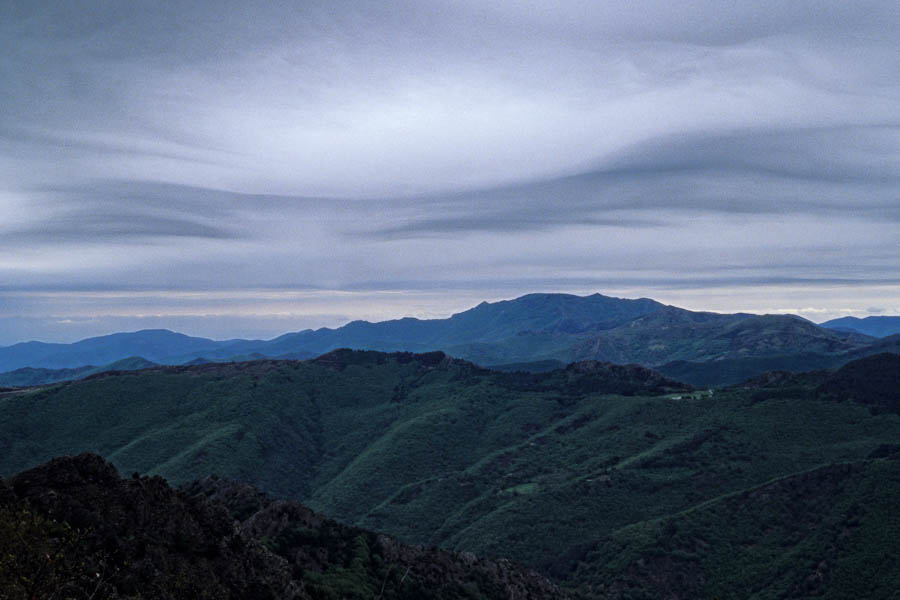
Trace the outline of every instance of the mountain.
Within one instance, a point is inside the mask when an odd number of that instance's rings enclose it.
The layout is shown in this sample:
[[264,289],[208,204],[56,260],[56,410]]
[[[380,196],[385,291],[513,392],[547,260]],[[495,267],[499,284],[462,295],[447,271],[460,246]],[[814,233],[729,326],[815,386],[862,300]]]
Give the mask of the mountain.
[[37,367],[51,369],[76,368],[86,365],[104,365],[130,357],[139,356],[149,361],[161,364],[169,363],[173,356],[211,351],[230,344],[235,341],[216,342],[208,339],[188,336],[165,330],[143,330],[136,332],[115,334],[85,339],[71,344],[24,342],[0,348],[0,370],[9,371],[25,367]]
[[[813,354],[827,358],[810,363],[836,365],[852,360],[854,353],[878,342],[873,338],[857,333],[823,328],[798,317],[785,315],[724,314],[688,311],[646,299],[628,300],[596,294],[584,297],[562,294],[531,294],[512,300],[483,304],[445,319],[421,320],[410,318],[374,323],[355,321],[336,329],[327,328],[290,333],[271,340],[238,340],[216,341],[156,330],[93,338],[69,345],[31,342],[0,349],[0,371],[24,367],[73,368],[88,364],[102,364],[137,354],[159,364],[187,364],[197,360],[234,361],[258,358],[308,358],[340,348],[424,352],[437,350],[484,365],[511,365],[568,363],[587,360],[660,366],[677,361],[711,363],[699,369],[709,373],[720,366],[714,362]],[[751,376],[762,372],[751,363],[726,370]],[[696,379],[722,382],[724,378],[712,374]],[[794,366],[804,366],[802,359],[790,358]]]
[[[325,328],[286,334],[267,342],[251,342],[228,346],[207,357],[223,357],[234,354],[239,350],[243,353],[257,352],[270,357],[282,356],[292,352],[302,351],[320,354],[341,348],[421,352],[439,350],[484,364],[540,359],[547,355],[568,355],[567,350],[573,342],[593,332],[616,327],[633,319],[660,309],[664,305],[648,299],[618,299],[597,294],[583,297],[565,294],[530,294],[513,300],[490,303],[484,302],[473,308],[444,319],[423,320],[408,318],[375,323],[355,321],[336,329]],[[512,355],[514,360],[507,361],[502,357]]]
[[99,367],[91,365],[66,369],[50,369],[26,367],[0,374],[0,386],[11,387],[23,387],[40,385],[84,378],[99,373],[109,371],[116,371],[137,370],[152,367],[157,365],[140,357],[130,357]]
[[249,486],[210,477],[175,491],[160,477],[120,478],[114,467],[93,454],[56,459],[0,483],[0,598],[118,599],[122,598],[275,600],[325,598],[369,599],[379,597],[405,599],[484,599],[566,598],[557,587],[535,574],[506,561],[494,561],[440,550],[408,547],[386,536],[336,523],[297,503],[273,500]]
[[900,334],[895,334],[880,339],[870,344],[861,347],[848,353],[848,356],[854,359],[885,352],[890,353],[900,353]]
[[660,372],[668,376],[695,386],[714,387],[736,385],[746,380],[770,371],[783,371],[800,372],[825,369],[835,369],[853,360],[884,353],[900,354],[900,335],[892,335],[845,352],[832,354],[821,352],[798,352],[791,354],[779,354],[768,356],[754,356],[739,358],[724,358],[706,361],[694,361],[678,360],[654,367]]
[[837,330],[852,331],[874,337],[881,338],[896,334],[900,334],[900,316],[870,316],[862,319],[849,316],[828,321],[821,324],[822,327]]
[[[896,520],[884,520],[882,493],[892,496],[900,423],[893,398],[896,380],[873,375],[885,370],[895,373],[897,356],[887,354],[849,363],[837,371],[769,374],[740,386],[712,392],[691,389],[647,368],[586,361],[544,373],[490,371],[440,353],[419,354],[340,350],[310,361],[273,361],[157,367],[141,371],[98,374],[85,380],[0,395],[0,474],[12,474],[63,454],[91,451],[105,456],[122,471],[161,475],[179,485],[213,474],[254,485],[272,495],[294,499],[345,524],[389,533],[403,542],[516,560],[574,589],[596,597],[658,597],[655,581],[675,581],[680,571],[701,593],[677,596],[715,598],[728,572],[740,572],[740,588],[729,595],[743,598],[747,589],[761,590],[759,598],[794,592],[825,560],[830,578],[815,593],[843,590],[852,568],[870,556],[890,556],[899,531]],[[795,479],[799,490],[815,488],[804,476],[835,464],[857,465],[846,485],[823,485],[823,499],[804,500],[785,487],[771,505],[742,504],[732,498],[764,498],[774,481]],[[764,554],[739,554],[731,548],[753,548],[758,542],[789,557],[770,568]],[[788,526],[797,510],[798,527],[768,531],[763,524],[770,512]],[[690,522],[695,552],[668,531]],[[808,521],[804,511],[819,502],[830,507],[822,521]],[[700,531],[706,509],[724,526]],[[886,582],[899,575],[898,566],[880,561]],[[864,524],[844,534],[842,518]],[[833,540],[846,538],[851,546],[831,546]],[[675,540],[667,546],[655,544],[664,535]],[[883,492],[870,484],[885,476]],[[860,597],[889,598],[881,592]]]
[[836,401],[855,402],[866,404],[877,410],[883,410],[900,414],[900,355],[891,353],[882,353],[849,363],[827,378],[817,390],[819,397],[831,399]]
[[666,307],[658,311],[636,319],[625,325],[597,334],[575,349],[575,358],[594,356],[615,362],[636,362],[649,365],[658,365],[675,360],[714,360],[761,356],[781,355],[796,352],[816,352],[834,354],[853,350],[871,341],[860,336],[846,336],[821,328],[806,320],[792,315],[754,315],[693,312],[673,307]]
[[147,330],[90,338],[71,344],[51,344],[39,342],[27,342],[0,348],[0,370],[7,371],[25,367],[72,368],[90,364],[105,364],[131,356],[143,356],[148,360],[162,364],[183,364],[195,359],[228,360],[236,356],[259,354],[272,357],[301,354],[310,357],[341,347],[366,349],[419,351],[440,349],[461,344],[491,343],[530,331],[548,332],[563,336],[588,330],[614,326],[663,306],[649,299],[629,300],[611,298],[597,294],[585,298],[562,294],[532,294],[513,300],[482,304],[446,319],[422,320],[410,318],[374,323],[355,321],[337,329],[308,330],[287,334],[271,340],[235,340],[217,341],[180,334],[165,330]]

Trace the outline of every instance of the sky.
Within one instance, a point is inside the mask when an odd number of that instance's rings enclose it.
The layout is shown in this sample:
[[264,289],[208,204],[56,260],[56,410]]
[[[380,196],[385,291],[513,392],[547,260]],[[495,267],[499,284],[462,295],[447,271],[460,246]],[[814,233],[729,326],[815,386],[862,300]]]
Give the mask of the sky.
[[0,346],[24,340],[69,341],[112,332],[161,327],[214,338],[265,338],[310,327],[336,326],[356,318],[445,317],[480,303],[540,291],[650,298],[696,310],[795,313],[818,322],[834,317],[900,314],[900,4],[895,1],[674,0],[614,2],[587,1],[218,1],[213,2],[0,0]]

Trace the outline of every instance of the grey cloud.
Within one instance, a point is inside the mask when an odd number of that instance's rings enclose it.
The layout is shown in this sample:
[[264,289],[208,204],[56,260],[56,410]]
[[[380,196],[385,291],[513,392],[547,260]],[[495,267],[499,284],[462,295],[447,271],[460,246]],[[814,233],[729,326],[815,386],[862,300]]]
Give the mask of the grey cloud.
[[[506,211],[485,212],[474,209],[469,216],[454,216],[408,221],[367,232],[366,235],[376,238],[391,239],[437,236],[448,236],[468,232],[524,232],[551,229],[574,225],[588,226],[600,228],[612,227],[631,228],[664,227],[665,223],[661,219],[618,217],[613,216],[603,217],[587,214],[565,207],[555,210],[550,207],[539,207],[531,206],[523,210],[511,207]],[[350,232],[348,236],[358,235],[360,232]]]
[[328,199],[268,194],[251,194],[219,189],[152,181],[118,180],[94,180],[75,184],[37,186],[27,189],[47,202],[61,206],[71,205],[83,207],[100,206],[107,210],[117,206],[135,208],[146,207],[186,214],[219,218],[233,217],[242,210],[284,210],[309,207],[329,201]]
[[114,240],[140,239],[150,237],[190,237],[216,239],[250,239],[263,237],[265,233],[254,228],[251,221],[302,220],[304,215],[314,215],[318,218],[327,213],[352,212],[361,201],[245,193],[151,181],[93,180],[88,182],[62,185],[52,184],[27,188],[21,191],[32,198],[31,206],[49,214],[42,217],[40,213],[23,222],[0,227],[0,242],[69,243],[93,243]]
[[0,245],[37,244],[95,244],[115,241],[138,240],[150,238],[190,238],[233,239],[243,236],[236,228],[228,229],[190,220],[135,213],[118,214],[71,213],[54,217],[35,224],[4,231],[0,235]]
[[5,124],[0,124],[0,139],[4,139],[10,146],[15,145],[19,150],[19,154],[29,154],[36,156],[46,154],[48,147],[59,151],[100,156],[118,155],[125,156],[143,156],[168,159],[190,163],[204,163],[223,166],[234,165],[235,161],[233,157],[235,153],[213,148],[193,146],[190,142],[167,140],[168,132],[161,132],[158,140],[151,144],[123,137],[119,139],[103,138],[87,133],[56,132]]
[[740,170],[793,179],[833,182],[866,182],[895,185],[900,183],[900,173],[896,168],[900,135],[900,120],[890,123],[800,128],[756,128],[726,132],[666,136],[625,149],[610,161],[608,171],[643,171],[712,170],[719,169]]
[[407,291],[432,290],[470,290],[474,287],[485,291],[512,290],[521,291],[536,290],[553,290],[577,288],[599,290],[626,287],[645,289],[700,289],[712,287],[723,288],[761,288],[781,285],[866,287],[874,285],[895,286],[900,285],[900,277],[870,279],[866,278],[812,277],[781,275],[764,276],[718,275],[706,273],[697,273],[692,275],[682,275],[662,277],[625,274],[607,277],[553,277],[542,275],[531,277],[499,278],[492,277],[490,283],[447,279],[419,280],[361,281],[340,289],[354,291],[385,290]]
[[[256,292],[260,296],[251,302],[264,308],[266,292],[318,292],[323,294],[367,293],[395,293],[398,302],[402,302],[403,295],[423,292],[470,291],[479,301],[498,292],[506,296],[538,290],[561,290],[574,288],[599,291],[627,287],[645,290],[722,288],[729,289],[759,289],[782,286],[862,288],[876,286],[900,287],[900,277],[868,277],[863,274],[857,277],[809,276],[778,274],[749,276],[701,270],[688,275],[673,273],[663,276],[642,274],[638,271],[625,270],[610,276],[579,277],[550,275],[551,269],[543,268],[533,276],[507,277],[492,275],[462,279],[436,277],[428,279],[362,279],[332,288],[289,282],[282,288],[231,287],[221,289],[222,294]],[[99,281],[78,286],[72,286],[49,282],[41,285],[0,287],[2,315],[8,317],[18,314],[43,314],[50,311],[63,316],[76,303],[82,308],[123,309],[115,299],[117,295],[127,298],[132,293],[141,294],[140,307],[151,312],[172,308],[201,311],[210,306],[210,300],[188,297],[193,292],[208,292],[214,288],[204,285],[193,288],[187,285],[178,287],[185,297],[170,293],[157,287],[138,287]],[[228,307],[248,302],[246,296],[238,299],[224,297],[213,301],[219,307]],[[109,293],[111,299],[87,301],[78,299],[79,295],[103,294]],[[859,311],[874,314],[887,312],[892,309],[866,308]]]
[[900,172],[896,168],[899,127],[882,126],[819,128],[782,131],[739,131],[728,134],[671,136],[639,144],[622,152],[595,170],[555,179],[497,188],[419,198],[420,203],[428,207],[425,216],[410,216],[395,224],[372,229],[367,233],[376,237],[447,235],[468,231],[508,231],[543,230],[574,225],[610,227],[658,227],[664,223],[660,210],[669,216],[700,214],[830,214],[837,218],[861,218],[876,221],[900,221]]
[[[91,2],[14,4],[1,32],[10,50],[0,62],[7,98],[0,109],[1,120],[33,135],[56,139],[90,145],[82,130],[118,133],[121,142],[108,150],[122,154],[155,151],[141,148],[140,137],[170,141],[175,149],[172,160],[209,162],[223,168],[194,174],[192,184],[211,185],[225,173],[249,187],[281,186],[303,194],[310,188],[330,189],[316,162],[305,165],[297,146],[323,141],[309,132],[334,129],[325,141],[337,147],[324,149],[346,168],[330,185],[337,194],[371,195],[372,191],[450,187],[464,175],[475,183],[526,178],[529,170],[563,171],[591,157],[578,129],[603,131],[597,123],[578,123],[611,99],[697,83],[697,93],[707,95],[721,86],[756,93],[755,82],[802,82],[821,95],[859,94],[861,115],[869,114],[874,93],[894,100],[897,90],[883,79],[897,63],[892,38],[899,12],[889,2],[756,3],[688,3],[640,2],[618,5],[578,1],[544,7],[510,4],[411,2],[381,4],[357,2],[179,3],[165,8],[148,1],[114,5]],[[528,122],[526,136],[572,138],[571,149],[549,153],[544,162],[516,160],[516,142],[485,148],[482,167],[460,160],[460,154],[479,152],[479,136],[518,136],[502,118],[506,108],[525,102],[559,111],[547,132]],[[422,102],[441,103],[454,112],[433,120],[434,144],[401,138],[416,110],[441,110]],[[775,114],[752,117],[777,125],[797,118],[822,119],[799,106],[791,111],[780,105]],[[266,156],[239,158],[241,137],[249,133]],[[833,61],[855,84],[834,90],[837,74],[820,66]],[[690,91],[674,100],[692,120],[695,112]],[[295,154],[295,168],[276,167],[278,152]],[[399,177],[383,177],[385,162],[376,158],[379,153],[397,157],[387,162]],[[222,131],[198,120],[221,111]],[[661,119],[659,136],[683,126]],[[384,107],[383,114],[361,114],[365,106]],[[723,53],[719,46],[745,46],[752,41],[757,45]],[[454,129],[470,130],[471,143],[459,138]],[[365,130],[382,117],[386,129]],[[152,163],[148,167],[171,171],[175,166]],[[260,127],[243,128],[242,116]],[[466,123],[467,112],[485,117]],[[398,166],[405,161],[418,166],[414,170]],[[538,152],[540,138],[527,143]],[[607,141],[593,151],[605,154]],[[526,110],[522,118],[540,119]],[[352,171],[369,170],[376,178]]]
[[234,240],[251,238],[256,234],[235,217],[239,207],[248,203],[246,195],[177,185],[134,181],[92,181],[84,184],[50,185],[22,190],[30,199],[28,215],[0,225],[0,247],[26,247],[47,245],[76,247],[84,245],[96,246],[108,243],[125,243],[168,238],[224,240]]
[[[900,214],[900,46],[900,6],[890,1],[743,2],[638,0],[629,3],[433,1],[365,2],[352,0],[176,2],[74,0],[0,3],[0,279],[3,289],[110,290],[291,288],[345,290],[360,286],[394,291],[443,288],[490,297],[489,292],[632,286],[647,295],[666,286],[728,286],[728,290],[826,286],[859,291],[864,281],[895,285]],[[858,306],[891,306],[891,300],[872,292]],[[202,300],[180,300],[200,314]]]
[[[541,6],[525,3],[511,6],[498,4],[492,5],[495,15],[508,21],[510,12],[517,14],[520,22],[531,23],[533,28],[546,28],[551,24],[562,34],[581,32],[579,39],[588,35],[602,33],[617,39],[625,38],[669,41],[714,46],[743,44],[751,40],[800,31],[811,31],[821,36],[838,35],[851,38],[862,31],[886,31],[888,23],[897,21],[898,15],[896,7],[884,2],[867,2],[851,5],[841,2],[818,2],[814,5],[806,2],[787,3],[771,0],[748,3],[731,2],[726,7],[714,0],[675,2],[649,0],[599,5],[588,0]],[[478,5],[477,0],[470,0],[469,5]]]

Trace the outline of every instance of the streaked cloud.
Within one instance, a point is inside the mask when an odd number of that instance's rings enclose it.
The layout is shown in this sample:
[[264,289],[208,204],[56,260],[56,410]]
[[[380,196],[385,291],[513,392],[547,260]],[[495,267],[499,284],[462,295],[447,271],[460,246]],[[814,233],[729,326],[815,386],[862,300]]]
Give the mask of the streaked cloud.
[[[55,3],[10,2],[0,8],[0,277],[0,306],[8,330],[25,337],[75,324],[85,332],[92,314],[74,311],[78,294],[122,291],[123,297],[93,306],[94,316],[120,328],[128,317],[179,323],[229,315],[256,332],[283,327],[286,313],[301,321],[310,304],[260,297],[237,304],[187,294],[206,291],[315,290],[324,294],[403,292],[422,314],[442,314],[476,301],[532,291],[631,291],[642,296],[699,299],[704,288],[719,310],[809,309],[866,311],[865,306],[894,306],[888,293],[900,278],[900,242],[900,7],[889,1],[743,2],[497,2],[242,2],[110,3],[81,0]],[[313,318],[317,325],[355,315],[396,316],[403,295]],[[136,291],[153,291],[164,310],[142,313]],[[14,295],[37,290],[62,296],[31,297]]]

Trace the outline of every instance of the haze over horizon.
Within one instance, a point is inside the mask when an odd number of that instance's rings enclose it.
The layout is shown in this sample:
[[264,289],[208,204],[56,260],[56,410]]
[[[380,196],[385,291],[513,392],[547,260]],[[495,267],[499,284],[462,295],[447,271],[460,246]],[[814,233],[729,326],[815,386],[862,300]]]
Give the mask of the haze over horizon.
[[161,327],[211,338],[268,338],[285,332],[368,319],[445,317],[478,304],[541,291],[647,298],[693,310],[798,314],[816,322],[847,315],[900,314],[900,6],[895,2],[633,2],[619,7],[575,0],[552,6],[530,2],[398,2],[387,4],[338,0],[326,2],[191,2],[162,7],[153,2],[5,2],[0,11],[0,346],[26,340],[71,341],[109,332]]

